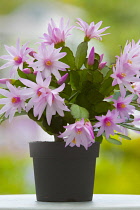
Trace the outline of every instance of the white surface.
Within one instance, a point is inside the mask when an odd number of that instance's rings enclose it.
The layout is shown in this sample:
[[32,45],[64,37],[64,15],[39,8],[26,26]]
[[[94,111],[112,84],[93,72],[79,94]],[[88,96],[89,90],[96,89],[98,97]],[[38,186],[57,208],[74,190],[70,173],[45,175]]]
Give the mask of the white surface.
[[140,195],[120,195],[112,194],[114,195],[104,194],[105,195],[99,194],[95,194],[94,197],[94,201],[88,202],[69,202],[65,203],[61,202],[37,202],[36,200],[36,196],[34,195],[29,195],[23,194],[25,195],[0,195],[0,210],[45,210],[43,209],[50,210],[117,210],[115,209],[124,210],[133,210],[138,209],[140,210]]

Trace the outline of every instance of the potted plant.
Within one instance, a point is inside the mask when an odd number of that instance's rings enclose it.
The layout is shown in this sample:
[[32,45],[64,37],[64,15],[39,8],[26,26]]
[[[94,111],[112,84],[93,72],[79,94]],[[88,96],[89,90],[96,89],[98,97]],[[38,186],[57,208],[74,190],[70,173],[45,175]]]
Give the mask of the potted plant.
[[[27,115],[46,131],[49,135],[54,135],[54,142],[36,142],[30,142],[30,154],[33,159],[35,176],[37,201],[87,201],[92,199],[94,175],[96,159],[99,155],[99,148],[104,136],[107,141],[116,144],[121,144],[121,138],[130,139],[126,134],[126,129],[130,129],[140,131],[140,129],[133,125],[135,120],[134,111],[139,108],[139,95],[140,91],[139,84],[140,54],[140,42],[127,42],[120,56],[116,56],[116,63],[108,67],[106,62],[103,61],[103,55],[96,54],[96,50],[93,46],[88,52],[88,42],[93,38],[100,40],[102,36],[107,34],[102,34],[108,27],[99,29],[102,23],[102,20],[96,24],[93,22],[89,25],[81,19],[77,19],[78,27],[73,26],[69,28],[69,21],[65,25],[63,17],[58,27],[53,20],[48,25],[48,33],[44,33],[38,48],[37,52],[28,47],[27,43],[20,47],[19,38],[15,47],[4,46],[9,54],[1,56],[0,58],[9,61],[1,66],[0,70],[11,66],[9,78],[0,79],[0,83],[5,84],[6,87],[0,89],[1,98],[0,99],[1,108],[0,112],[2,121],[8,118],[10,123],[14,116],[23,115]],[[84,41],[78,45],[75,56],[70,48],[65,45],[65,41],[71,30],[77,29],[84,32]],[[116,139],[117,136],[120,140]]]

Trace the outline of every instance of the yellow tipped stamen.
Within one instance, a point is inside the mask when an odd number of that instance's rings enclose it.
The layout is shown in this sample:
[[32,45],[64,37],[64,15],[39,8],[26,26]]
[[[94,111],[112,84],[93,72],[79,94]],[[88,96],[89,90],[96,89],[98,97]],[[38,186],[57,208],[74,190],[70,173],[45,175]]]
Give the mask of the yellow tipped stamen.
[[106,126],[111,126],[111,122],[108,120],[105,122]]
[[18,61],[19,59],[19,57],[17,56],[13,58],[15,59],[13,60]]
[[123,102],[120,106],[121,108],[125,108],[126,106]]
[[16,103],[20,102],[20,97],[13,97],[11,100],[12,103]]
[[13,61],[14,60],[16,64],[20,64],[22,62],[22,58],[19,56],[18,56],[14,57]]
[[132,64],[132,61],[130,60],[128,60],[127,63]]
[[122,78],[123,77],[126,77],[126,74],[125,73],[121,73]]
[[44,63],[48,66],[51,66],[52,64],[53,63],[49,60]]
[[13,97],[11,100],[12,103],[16,103],[17,99]]
[[81,129],[77,129],[76,133],[77,131],[77,134],[81,134],[82,132],[82,130]]
[[72,143],[76,144],[76,139],[74,138],[72,142]]
[[37,93],[38,97],[39,96],[43,93],[39,91]]

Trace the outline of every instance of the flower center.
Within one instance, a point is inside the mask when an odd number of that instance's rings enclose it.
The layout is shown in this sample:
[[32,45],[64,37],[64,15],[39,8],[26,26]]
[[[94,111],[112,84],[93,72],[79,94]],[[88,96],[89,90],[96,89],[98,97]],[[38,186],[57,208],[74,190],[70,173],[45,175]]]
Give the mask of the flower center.
[[37,93],[38,96],[42,95],[42,93],[43,92],[39,91]]
[[123,103],[118,103],[117,106],[119,108],[125,108],[127,106]]
[[46,60],[45,63],[46,66],[51,66],[52,64],[53,63],[49,60]]
[[41,89],[40,87],[37,91],[37,95],[39,96],[43,94],[42,93],[40,90]]
[[82,132],[82,128],[76,128],[76,132],[77,134],[81,134]]
[[122,79],[127,76],[126,75],[125,73],[120,73],[122,74],[117,74],[117,77],[120,79]]
[[21,97],[13,97],[11,100],[11,102],[15,104],[15,103],[19,103],[21,101],[20,98]]
[[126,75],[125,73],[121,73],[121,75],[123,78],[127,76]]
[[76,144],[76,139],[74,138],[72,142],[72,143]]
[[16,56],[15,58],[14,56],[14,60],[16,64],[21,64],[22,62],[22,58],[20,56]]
[[105,119],[105,121],[104,121],[106,126],[111,126],[112,124],[110,120],[109,119]]
[[128,60],[127,63],[132,64],[132,61],[130,60]]

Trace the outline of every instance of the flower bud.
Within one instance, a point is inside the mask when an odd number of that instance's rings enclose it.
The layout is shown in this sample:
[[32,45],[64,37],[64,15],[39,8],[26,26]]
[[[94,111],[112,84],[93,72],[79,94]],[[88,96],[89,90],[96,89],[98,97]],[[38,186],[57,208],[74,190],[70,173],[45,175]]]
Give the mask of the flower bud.
[[31,69],[29,68],[24,68],[22,71],[26,74],[28,74],[32,73]]
[[29,54],[30,56],[34,58],[34,54],[37,53],[35,51],[31,51]]
[[108,62],[104,62],[99,64],[99,68],[100,70],[104,68],[107,63]]
[[68,76],[68,73],[67,73],[61,77],[57,82],[59,85],[62,85],[66,80]]
[[38,71],[34,71],[33,74],[36,75],[37,75]]
[[100,70],[104,68],[107,63],[108,62],[104,62],[102,63],[103,58],[104,54],[102,54],[101,56],[100,54],[100,59],[98,68],[100,69]]
[[94,52],[94,47],[92,47],[91,51],[90,51],[87,63],[90,67],[91,66],[94,64],[95,53]]
[[[32,51],[29,52],[29,55],[34,58],[34,53],[36,53],[36,52],[32,50]],[[27,47],[26,50],[30,49],[31,48]]]

